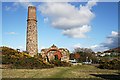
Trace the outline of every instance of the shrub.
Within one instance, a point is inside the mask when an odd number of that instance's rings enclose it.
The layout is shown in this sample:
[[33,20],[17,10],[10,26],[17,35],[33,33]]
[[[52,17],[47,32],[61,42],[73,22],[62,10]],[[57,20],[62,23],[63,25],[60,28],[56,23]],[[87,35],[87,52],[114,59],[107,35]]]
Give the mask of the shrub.
[[116,59],[113,59],[115,60],[101,62],[99,66],[98,67],[102,69],[115,69],[120,70],[120,60]]
[[2,49],[2,64],[11,64],[12,65],[11,68],[26,68],[24,69],[28,68],[26,69],[33,68],[50,68],[54,67],[54,66],[48,63],[44,62],[43,61],[43,60],[38,57],[31,57],[30,55],[23,52],[19,52],[13,49],[6,47],[1,47]]
[[54,60],[49,63],[52,64],[55,66],[60,66],[67,67],[71,66],[71,64],[67,62],[58,60]]
[[27,69],[26,68],[28,69],[31,68],[29,69],[38,68],[36,69],[40,68],[38,69],[45,68],[53,68],[54,66],[43,62],[43,61],[37,58],[32,57],[30,58],[25,58],[21,60],[19,60],[19,61],[15,63],[13,67],[16,68],[23,68]]

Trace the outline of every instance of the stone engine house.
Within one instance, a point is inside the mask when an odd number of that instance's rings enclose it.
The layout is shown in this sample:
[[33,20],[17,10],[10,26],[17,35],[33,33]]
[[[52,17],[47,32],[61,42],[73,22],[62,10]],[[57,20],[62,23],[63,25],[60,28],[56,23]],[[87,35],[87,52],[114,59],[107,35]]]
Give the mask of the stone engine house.
[[59,48],[53,44],[50,48],[42,49],[41,52],[42,58],[47,62],[48,62],[52,60],[59,60],[67,62],[69,62],[69,50],[65,48]]

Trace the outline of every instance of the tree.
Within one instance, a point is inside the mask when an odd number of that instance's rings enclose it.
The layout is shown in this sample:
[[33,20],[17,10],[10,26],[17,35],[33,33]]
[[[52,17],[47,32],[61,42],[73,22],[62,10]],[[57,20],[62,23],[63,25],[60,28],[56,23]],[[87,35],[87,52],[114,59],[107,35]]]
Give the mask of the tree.
[[95,58],[95,55],[93,51],[91,49],[87,48],[75,48],[74,51],[74,55],[75,53],[80,54],[80,59],[77,61],[81,62],[85,62],[86,60],[87,57],[87,61],[93,60],[91,61],[96,62],[97,58],[96,56]]
[[81,52],[88,53],[92,53],[93,52],[92,49],[86,48],[76,48],[75,47],[74,52]]
[[74,60],[75,58],[77,62],[80,62],[80,54],[79,53],[75,53],[74,56]]

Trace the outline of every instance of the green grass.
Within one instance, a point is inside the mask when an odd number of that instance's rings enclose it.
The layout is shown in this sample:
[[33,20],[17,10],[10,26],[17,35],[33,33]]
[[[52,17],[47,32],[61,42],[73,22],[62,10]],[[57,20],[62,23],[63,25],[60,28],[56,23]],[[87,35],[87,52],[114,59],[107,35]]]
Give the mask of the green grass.
[[2,69],[2,77],[5,78],[99,78],[90,74],[106,74],[119,75],[117,74],[118,72],[119,71],[115,70],[99,69],[94,66],[88,65],[79,65],[79,66],[63,67],[58,67],[47,69]]

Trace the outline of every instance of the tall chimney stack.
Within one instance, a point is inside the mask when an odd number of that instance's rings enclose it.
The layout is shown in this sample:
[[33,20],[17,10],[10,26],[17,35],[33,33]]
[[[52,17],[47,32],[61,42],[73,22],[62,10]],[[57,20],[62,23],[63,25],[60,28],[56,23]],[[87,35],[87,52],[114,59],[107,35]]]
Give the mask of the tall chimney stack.
[[38,47],[37,34],[37,25],[36,12],[36,7],[32,6],[29,6],[28,9],[28,13],[27,26],[27,32],[26,45],[26,50],[29,54],[30,56],[34,57],[34,54],[35,56],[38,52]]

